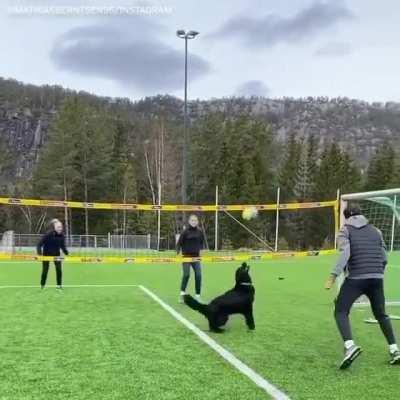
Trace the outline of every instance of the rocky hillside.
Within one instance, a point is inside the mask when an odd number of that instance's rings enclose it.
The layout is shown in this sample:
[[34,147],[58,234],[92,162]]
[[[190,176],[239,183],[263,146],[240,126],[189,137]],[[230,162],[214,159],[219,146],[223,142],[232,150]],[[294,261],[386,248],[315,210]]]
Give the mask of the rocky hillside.
[[[350,152],[359,162],[361,166],[365,166],[377,147],[387,139],[395,143],[400,142],[400,103],[391,102],[383,103],[370,103],[363,101],[345,98],[338,98],[330,99],[326,97],[294,99],[290,98],[277,99],[257,98],[233,98],[214,99],[207,101],[191,101],[189,108],[190,116],[192,121],[210,112],[221,112],[229,116],[241,114],[247,114],[266,120],[273,126],[273,130],[278,138],[284,142],[290,133],[306,137],[310,134],[315,134],[319,139],[321,147],[327,142],[335,141],[344,149]],[[148,115],[159,112],[164,112],[181,119],[182,107],[182,102],[178,99],[166,96],[147,98],[134,104],[132,110]]]
[[[344,98],[310,98],[301,99],[233,98],[214,99],[207,101],[191,101],[189,109],[192,121],[210,112],[221,112],[229,116],[246,113],[268,121],[273,127],[274,134],[283,142],[291,132],[299,136],[306,136],[313,132],[319,139],[321,146],[327,142],[335,141],[354,155],[363,167],[365,166],[378,145],[387,139],[397,143],[400,138],[400,103],[372,103]],[[114,112],[122,113],[134,117],[148,118],[161,113],[178,124],[182,121],[182,100],[169,96],[157,96],[134,102],[124,99],[115,99],[95,96],[84,92],[75,92],[56,86],[41,86],[27,85],[11,80],[0,79],[0,143],[5,143],[14,160],[12,168],[1,179],[11,180],[19,176],[29,176],[37,159],[40,148],[46,142],[46,135],[50,125],[63,101],[68,97],[77,94],[92,104],[102,104]]]

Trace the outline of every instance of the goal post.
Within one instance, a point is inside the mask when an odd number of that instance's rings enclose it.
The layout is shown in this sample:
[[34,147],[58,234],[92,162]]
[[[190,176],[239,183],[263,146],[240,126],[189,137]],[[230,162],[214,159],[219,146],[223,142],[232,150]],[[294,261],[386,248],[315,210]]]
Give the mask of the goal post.
[[[396,250],[400,250],[400,188],[393,189],[346,194],[342,195],[340,199],[340,208],[342,212],[350,202],[356,202],[360,207],[362,212],[371,223],[381,230],[385,242],[388,250],[392,251]],[[344,222],[343,212],[340,213],[340,226],[343,226]]]
[[[381,231],[387,250],[390,254],[388,266],[385,279],[386,303],[389,306],[400,306],[400,268],[400,255],[396,255],[396,251],[400,250],[400,188],[394,188],[392,189],[344,194],[340,196],[340,228],[345,224],[343,210],[349,205],[355,203],[360,206],[362,214],[368,219],[368,221]],[[362,296],[356,304],[357,306],[369,305],[368,300]],[[343,281],[343,275],[338,280],[338,287],[339,289]],[[395,261],[399,258],[398,262]]]

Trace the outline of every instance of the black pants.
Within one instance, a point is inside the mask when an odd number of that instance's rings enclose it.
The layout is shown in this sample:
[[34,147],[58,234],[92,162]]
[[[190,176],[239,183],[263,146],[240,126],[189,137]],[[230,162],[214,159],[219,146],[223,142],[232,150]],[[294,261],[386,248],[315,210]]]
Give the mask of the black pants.
[[[46,283],[49,268],[50,262],[48,261],[42,261],[42,267],[41,282],[41,286],[44,287]],[[62,265],[61,261],[54,261],[54,263],[56,271],[56,277],[57,285],[60,286],[62,285]]]
[[348,340],[352,340],[352,334],[349,319],[349,313],[352,306],[357,299],[362,295],[366,295],[370,301],[373,314],[379,324],[388,344],[392,344],[396,343],[391,322],[385,310],[385,301],[383,279],[351,279],[347,278],[344,282],[341,288],[335,303],[335,317],[338,328],[344,341]]
[[189,263],[184,263],[182,264],[183,274],[181,284],[181,291],[186,291],[186,287],[187,287],[190,276],[190,268],[192,267],[194,271],[195,277],[195,290],[197,295],[201,295],[201,287],[202,279],[201,270],[201,266],[200,262],[187,262]]

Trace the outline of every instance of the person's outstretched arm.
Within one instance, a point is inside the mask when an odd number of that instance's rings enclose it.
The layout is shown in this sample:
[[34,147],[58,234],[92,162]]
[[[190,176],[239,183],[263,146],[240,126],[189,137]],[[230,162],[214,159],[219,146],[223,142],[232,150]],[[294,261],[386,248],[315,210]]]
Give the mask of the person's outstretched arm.
[[337,239],[338,248],[340,252],[339,257],[327,281],[326,280],[325,288],[329,290],[335,282],[337,277],[343,273],[347,265],[351,255],[350,248],[350,243],[348,231],[346,227],[343,227],[339,232]]
[[65,237],[64,235],[62,242],[61,248],[63,252],[65,255],[69,255],[69,252],[66,247],[65,241]]
[[205,246],[205,237],[203,231],[199,231],[201,232],[200,239],[200,250],[204,250]]
[[387,250],[385,242],[383,238],[382,232],[378,229],[377,229],[380,235],[381,239],[381,247],[383,260],[384,266],[385,269],[388,261],[387,258],[387,254],[386,250]]
[[179,254],[181,252],[184,238],[184,235],[185,231],[182,231],[177,242],[176,247],[177,254]]

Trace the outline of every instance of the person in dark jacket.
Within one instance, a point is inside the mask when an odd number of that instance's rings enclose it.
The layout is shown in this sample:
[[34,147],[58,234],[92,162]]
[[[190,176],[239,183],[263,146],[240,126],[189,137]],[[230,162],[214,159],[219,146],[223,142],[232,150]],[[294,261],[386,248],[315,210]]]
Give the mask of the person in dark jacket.
[[324,288],[330,289],[338,276],[345,272],[346,277],[335,302],[335,319],[340,333],[344,342],[345,356],[339,369],[347,369],[361,353],[361,348],[354,343],[350,326],[349,317],[350,310],[355,301],[362,295],[368,296],[373,313],[389,345],[390,364],[400,364],[400,353],[396,341],[390,319],[386,313],[385,308],[384,283],[384,273],[387,261],[385,244],[381,232],[375,227],[361,214],[361,208],[357,205],[351,205],[344,210],[345,224],[338,234],[338,245],[341,255]]
[[[183,257],[200,257],[200,252],[204,247],[204,236],[202,231],[198,227],[199,221],[197,215],[190,215],[188,222],[189,226],[180,234],[177,244],[177,253],[182,252]],[[200,261],[196,261],[194,262],[184,262],[182,266],[183,270],[180,292],[180,302],[183,302],[183,297],[186,293],[186,289],[190,278],[190,268],[193,268],[195,276],[195,288],[197,301],[200,299],[202,278]]]
[[[50,223],[50,231],[43,236],[37,245],[37,254],[45,256],[60,256],[60,248],[66,256],[69,254],[65,244],[65,237],[63,233],[63,226],[61,222],[57,219],[53,219]],[[62,265],[61,261],[54,261],[56,272],[57,289],[62,289]],[[42,261],[41,288],[44,289],[46,283],[50,262],[48,261]]]

